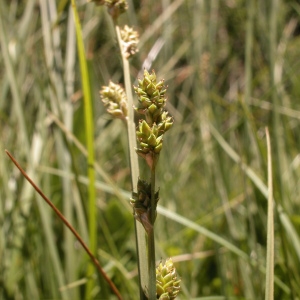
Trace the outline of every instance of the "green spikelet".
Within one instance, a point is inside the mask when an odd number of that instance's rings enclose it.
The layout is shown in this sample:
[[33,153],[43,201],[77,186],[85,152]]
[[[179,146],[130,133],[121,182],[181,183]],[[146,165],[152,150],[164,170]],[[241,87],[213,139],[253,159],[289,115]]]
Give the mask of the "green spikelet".
[[139,105],[134,109],[139,113],[145,115],[145,120],[141,120],[136,133],[140,148],[136,149],[138,155],[144,158],[151,169],[155,166],[158,160],[159,154],[162,148],[163,138],[164,133],[172,127],[173,123],[173,118],[169,116],[167,111],[163,110],[166,104],[166,99],[165,95],[166,91],[163,80],[157,82],[156,75],[153,70],[151,74],[145,69],[143,80],[138,80],[139,84],[138,87],[133,87],[138,97]]
[[180,291],[180,284],[181,280],[177,278],[176,274],[176,270],[174,266],[171,258],[167,259],[164,265],[161,261],[160,263],[156,269],[156,287],[157,299],[162,300],[170,300],[175,299]]
[[154,123],[158,124],[164,107],[166,103],[165,92],[166,94],[166,88],[163,80],[157,82],[156,75],[154,71],[150,74],[146,69],[144,72],[144,76],[143,80],[138,80],[139,84],[138,87],[134,87],[135,93],[137,94],[139,103],[138,107],[135,108],[137,112],[146,115],[146,120],[150,127]]

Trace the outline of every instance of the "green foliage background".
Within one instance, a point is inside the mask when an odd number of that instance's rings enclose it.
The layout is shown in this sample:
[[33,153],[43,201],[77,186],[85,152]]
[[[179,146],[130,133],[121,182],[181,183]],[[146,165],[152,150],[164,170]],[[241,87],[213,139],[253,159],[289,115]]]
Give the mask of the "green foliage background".
[[[152,69],[168,84],[168,109],[176,122],[165,138],[158,168],[158,184],[160,188],[160,209],[156,224],[157,259],[172,256],[182,281],[181,299],[250,299],[263,299],[265,291],[267,220],[267,160],[265,126],[270,130],[273,159],[273,182],[275,205],[275,299],[300,299],[300,200],[299,196],[300,150],[300,70],[299,66],[300,26],[300,6],[297,1],[187,0],[138,1],[130,0],[128,12],[120,17],[120,25],[132,25],[140,34],[139,53],[130,61],[132,81],[142,74],[143,68]],[[87,280],[95,280],[92,299],[114,299],[107,287],[95,277],[86,278],[87,256],[69,232],[18,172],[5,154],[7,148],[18,160],[28,173],[79,232],[84,240],[88,242],[88,197],[87,162],[85,151],[74,142],[73,135],[85,146],[88,133],[85,129],[81,79],[72,10],[67,0],[0,1],[0,216],[0,299],[82,299]],[[82,27],[93,94],[93,117],[96,160],[101,170],[96,173],[98,258],[126,299],[138,299],[137,271],[132,212],[128,204],[130,181],[126,131],[121,122],[110,118],[99,100],[98,90],[112,80],[123,84],[122,62],[112,22],[105,8],[77,0]],[[203,228],[216,234],[211,237]]]

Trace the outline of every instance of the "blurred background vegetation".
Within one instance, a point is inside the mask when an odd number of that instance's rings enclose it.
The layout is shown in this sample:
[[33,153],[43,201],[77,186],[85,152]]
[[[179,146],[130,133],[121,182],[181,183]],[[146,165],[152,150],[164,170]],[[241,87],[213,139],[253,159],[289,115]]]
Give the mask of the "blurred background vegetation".
[[[214,0],[174,0],[148,1],[128,0],[129,10],[119,18],[120,25],[131,24],[140,34],[139,53],[130,61],[132,81],[142,74],[143,69],[155,69],[159,79],[164,78],[168,88],[168,109],[175,121],[172,130],[166,135],[158,169],[158,185],[160,189],[160,209],[156,224],[157,259],[172,256],[183,285],[181,299],[263,299],[265,286],[267,219],[267,160],[265,126],[269,128],[271,137],[275,210],[275,299],[300,299],[300,101],[300,5],[298,1]],[[81,81],[72,11],[68,0],[0,0],[0,212],[0,299],[83,299],[87,280],[95,280],[92,299],[114,299],[109,290],[94,277],[86,278],[87,255],[61,222],[24,179],[5,154],[7,148],[18,160],[28,173],[79,232],[84,240],[88,241],[88,200],[87,162],[85,151],[75,142],[74,137],[85,147],[87,133],[85,128]],[[123,84],[122,62],[112,22],[106,9],[83,1],[77,1],[82,27],[93,97],[94,136],[96,160],[102,171],[97,173],[98,252],[97,257],[126,299],[138,299],[138,283],[132,212],[126,202],[131,188],[126,131],[121,121],[111,119],[99,99],[99,89],[111,80]],[[203,228],[215,233],[213,237],[202,232]]]

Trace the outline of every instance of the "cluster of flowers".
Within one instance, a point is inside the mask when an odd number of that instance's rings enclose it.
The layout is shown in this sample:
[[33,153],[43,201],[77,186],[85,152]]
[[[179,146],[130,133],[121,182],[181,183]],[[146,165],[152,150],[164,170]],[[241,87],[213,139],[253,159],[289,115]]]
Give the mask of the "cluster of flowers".
[[144,158],[151,169],[156,166],[159,154],[162,148],[163,138],[164,133],[172,127],[173,123],[173,118],[169,116],[167,111],[165,111],[166,99],[165,95],[166,91],[163,80],[157,82],[156,75],[153,70],[151,74],[145,69],[143,80],[138,80],[139,84],[138,87],[133,87],[138,97],[139,105],[134,109],[139,113],[145,115],[145,120],[140,120],[137,132],[136,132],[138,141],[140,147],[136,150],[139,155]]
[[158,299],[163,300],[171,300],[175,299],[180,291],[180,285],[181,279],[178,279],[176,274],[176,270],[173,264],[173,262],[171,258],[170,258],[166,260],[164,264],[161,261],[160,263],[156,269],[156,290]]

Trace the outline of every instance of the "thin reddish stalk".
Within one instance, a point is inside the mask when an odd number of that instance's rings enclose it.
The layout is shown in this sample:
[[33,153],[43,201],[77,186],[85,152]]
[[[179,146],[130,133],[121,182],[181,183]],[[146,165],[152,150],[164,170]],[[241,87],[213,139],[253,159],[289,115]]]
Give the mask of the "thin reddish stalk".
[[87,253],[99,272],[104,278],[107,282],[111,289],[117,297],[120,300],[122,300],[120,293],[117,288],[107,275],[100,265],[99,262],[94,256],[89,249],[80,236],[77,232],[67,220],[64,216],[55,206],[44,194],[28,175],[26,173],[19,164],[16,160],[9,152],[10,151],[5,150],[6,153],[15,165],[26,179],[41,196],[53,210],[57,215],[70,230],[74,235]]

